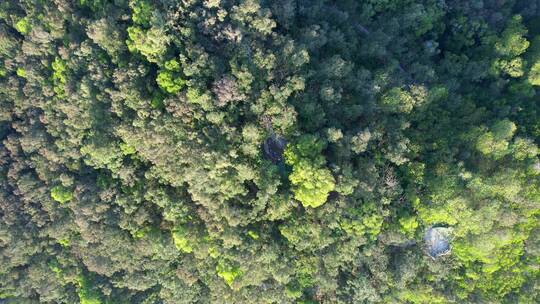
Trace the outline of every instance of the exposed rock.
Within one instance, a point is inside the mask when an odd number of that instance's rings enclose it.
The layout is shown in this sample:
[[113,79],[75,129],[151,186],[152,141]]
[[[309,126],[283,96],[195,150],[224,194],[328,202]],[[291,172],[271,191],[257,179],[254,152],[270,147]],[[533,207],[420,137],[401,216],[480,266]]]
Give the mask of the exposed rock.
[[442,227],[431,227],[426,230],[424,237],[424,239],[426,246],[427,252],[432,258],[436,258],[450,253],[451,248],[450,245],[450,235],[452,231],[452,228]]
[[283,154],[287,143],[285,139],[281,137],[277,136],[271,136],[264,141],[263,146],[263,153],[265,158],[271,160],[275,164],[280,163],[283,159]]

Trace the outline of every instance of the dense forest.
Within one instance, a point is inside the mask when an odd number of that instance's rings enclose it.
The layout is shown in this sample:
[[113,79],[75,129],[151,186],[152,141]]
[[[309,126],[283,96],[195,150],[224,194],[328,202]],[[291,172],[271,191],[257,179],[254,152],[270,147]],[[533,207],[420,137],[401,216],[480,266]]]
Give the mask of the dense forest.
[[540,303],[540,0],[1,0],[0,5],[0,303],[167,304],[196,303],[242,304],[287,303],[412,303]]

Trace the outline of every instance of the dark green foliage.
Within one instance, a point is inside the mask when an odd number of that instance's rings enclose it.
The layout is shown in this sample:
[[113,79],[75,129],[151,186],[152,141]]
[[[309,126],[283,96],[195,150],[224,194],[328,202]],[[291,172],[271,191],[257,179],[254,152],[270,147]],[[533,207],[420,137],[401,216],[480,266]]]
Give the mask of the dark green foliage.
[[[241,0],[13,0],[0,2],[0,303],[84,303],[88,304],[267,303],[540,303],[540,101],[540,7],[536,1],[342,0]],[[434,246],[424,239],[430,226],[446,231],[441,252],[429,255]]]

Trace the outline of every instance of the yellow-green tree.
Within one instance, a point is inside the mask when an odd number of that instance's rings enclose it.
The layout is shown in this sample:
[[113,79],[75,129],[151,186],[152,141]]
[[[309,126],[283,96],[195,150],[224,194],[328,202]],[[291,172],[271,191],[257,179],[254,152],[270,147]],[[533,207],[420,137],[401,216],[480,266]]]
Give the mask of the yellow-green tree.
[[297,144],[290,145],[286,148],[285,155],[286,163],[292,167],[292,172],[289,176],[289,180],[293,186],[294,197],[306,207],[310,207],[315,208],[325,203],[329,194],[335,187],[335,181],[330,171],[324,167],[326,160],[321,154],[323,148],[323,144],[319,139],[312,135],[306,135],[301,137]]

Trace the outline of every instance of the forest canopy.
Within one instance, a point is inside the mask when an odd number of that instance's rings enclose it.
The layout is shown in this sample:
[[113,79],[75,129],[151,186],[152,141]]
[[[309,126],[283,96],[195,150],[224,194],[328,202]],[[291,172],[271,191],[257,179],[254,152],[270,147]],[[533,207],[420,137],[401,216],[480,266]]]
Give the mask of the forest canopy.
[[540,303],[540,1],[530,0],[6,0],[0,2],[0,303],[167,304],[192,303],[334,303],[525,303]]

